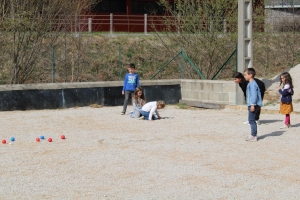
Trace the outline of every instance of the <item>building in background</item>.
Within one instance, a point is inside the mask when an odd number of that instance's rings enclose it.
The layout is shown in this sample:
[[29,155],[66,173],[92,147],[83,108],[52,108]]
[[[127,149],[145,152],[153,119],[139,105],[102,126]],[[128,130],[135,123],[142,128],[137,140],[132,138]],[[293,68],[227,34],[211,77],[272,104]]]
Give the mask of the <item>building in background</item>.
[[156,29],[160,31],[163,29],[162,22],[162,17],[165,14],[163,8],[159,6],[158,1],[160,0],[103,0],[98,3],[91,6],[84,16],[81,16],[80,23],[81,23],[80,27],[81,31],[88,31],[87,22],[88,18],[90,18],[92,24],[91,31],[116,32],[150,32]]

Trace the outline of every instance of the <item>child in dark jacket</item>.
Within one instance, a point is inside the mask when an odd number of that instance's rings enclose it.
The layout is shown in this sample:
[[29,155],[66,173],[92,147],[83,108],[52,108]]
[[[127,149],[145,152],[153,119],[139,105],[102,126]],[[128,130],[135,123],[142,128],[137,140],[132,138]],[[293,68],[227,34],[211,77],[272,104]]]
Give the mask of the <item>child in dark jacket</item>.
[[125,95],[125,98],[122,113],[121,111],[121,115],[124,115],[126,112],[127,107],[129,98],[130,95],[132,99],[132,94],[133,94],[136,88],[136,87],[140,86],[139,79],[139,77],[137,73],[135,73],[135,66],[134,64],[130,64],[128,68],[129,73],[126,74],[124,79],[124,83],[122,91],[122,95]]
[[[291,126],[290,121],[290,113],[293,112],[292,97],[293,93],[293,86],[292,79],[289,73],[287,72],[285,72],[280,75],[280,84],[278,87],[278,91],[281,95],[280,112],[281,114],[285,114],[286,115],[284,124],[281,128],[280,126],[281,129],[288,128]],[[282,87],[279,86],[283,85],[282,86]]]

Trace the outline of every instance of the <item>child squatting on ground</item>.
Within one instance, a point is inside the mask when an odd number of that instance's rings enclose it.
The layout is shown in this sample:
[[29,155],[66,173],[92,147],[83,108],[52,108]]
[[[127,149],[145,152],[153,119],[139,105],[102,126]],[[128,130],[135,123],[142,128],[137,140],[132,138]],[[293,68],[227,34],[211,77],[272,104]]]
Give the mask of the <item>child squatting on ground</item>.
[[[237,84],[239,84],[239,86],[242,90],[244,94],[245,100],[247,100],[246,97],[246,92],[247,86],[249,82],[245,79],[242,73],[238,72],[237,72],[233,74],[233,81]],[[265,84],[260,80],[256,78],[254,78],[254,79],[258,86],[259,87],[262,99],[262,101],[263,101],[265,90]],[[259,119],[260,117],[260,113],[261,109],[258,109],[255,113],[255,120],[257,125],[260,125]],[[242,123],[250,125],[248,120]]]
[[261,109],[262,103],[262,99],[260,90],[254,78],[256,74],[255,70],[253,68],[249,68],[244,71],[244,74],[245,80],[249,82],[246,89],[246,97],[248,109],[248,119],[251,129],[251,133],[250,137],[249,137],[245,140],[251,142],[256,142],[257,140],[257,125],[255,121],[255,114],[259,108],[260,109]]
[[128,67],[128,73],[125,75],[123,88],[122,91],[122,95],[126,94],[125,95],[125,98],[123,108],[123,112],[122,110],[121,115],[124,115],[126,112],[127,107],[129,98],[130,95],[132,99],[132,95],[136,88],[136,87],[140,86],[139,79],[139,77],[137,73],[135,73],[135,66],[134,64],[130,64]]
[[[280,84],[277,89],[278,89],[278,91],[281,95],[280,112],[281,114],[285,114],[286,115],[284,124],[281,128],[280,126],[281,129],[288,128],[291,126],[290,121],[290,113],[293,112],[292,95],[294,94],[293,90],[293,86],[292,79],[289,73],[287,72],[285,72],[280,75]],[[283,85],[282,86],[282,87],[279,86]]]
[[146,101],[145,95],[144,95],[142,87],[140,87],[140,86],[136,88],[133,95],[132,102],[134,110],[133,111],[130,115],[130,117],[134,118],[138,118],[141,117],[141,110],[143,105],[145,105]]
[[142,109],[141,113],[144,118],[144,120],[150,120],[148,121],[156,120],[156,117],[154,115],[154,111],[156,114],[158,119],[161,119],[161,117],[158,112],[157,110],[159,109],[163,109],[165,106],[165,102],[163,101],[152,101],[154,102],[149,102],[145,104],[142,108]]

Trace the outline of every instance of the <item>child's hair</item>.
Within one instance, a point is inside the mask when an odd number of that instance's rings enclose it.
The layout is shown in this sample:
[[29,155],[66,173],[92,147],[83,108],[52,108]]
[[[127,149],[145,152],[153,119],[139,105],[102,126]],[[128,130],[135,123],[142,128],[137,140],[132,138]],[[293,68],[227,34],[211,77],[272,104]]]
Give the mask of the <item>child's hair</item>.
[[[285,72],[281,74],[280,77],[280,85],[283,84],[283,85],[288,83],[289,84],[291,89],[293,89],[293,87],[292,78],[288,72]],[[281,75],[282,76],[285,78],[285,82],[283,83],[281,79]]]
[[248,68],[243,72],[246,72],[249,76],[251,73],[253,78],[254,78],[256,74],[255,69],[253,68]]
[[236,72],[234,73],[232,78],[235,78],[244,79],[244,78],[243,74],[239,72]]
[[163,108],[165,107],[165,102],[161,100],[157,102],[157,106],[161,106],[159,107]]
[[[140,86],[136,88],[133,95],[132,99],[133,103],[134,101],[138,103],[138,98],[141,98],[143,100],[142,104],[143,104],[147,101],[146,100],[142,87],[141,88]],[[138,94],[139,91],[142,91],[142,95],[139,97]]]
[[131,68],[135,69],[135,65],[133,63],[129,64],[129,67],[127,68]]

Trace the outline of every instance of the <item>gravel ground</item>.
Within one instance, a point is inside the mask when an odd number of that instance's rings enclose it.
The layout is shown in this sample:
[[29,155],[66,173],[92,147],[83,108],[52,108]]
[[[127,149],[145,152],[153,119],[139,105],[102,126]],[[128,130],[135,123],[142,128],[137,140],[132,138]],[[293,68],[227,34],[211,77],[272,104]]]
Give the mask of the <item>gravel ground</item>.
[[[262,125],[258,126],[259,141],[251,143],[244,140],[250,133],[250,126],[241,124],[247,117],[247,111],[240,111],[228,109],[219,110],[199,109],[179,109],[174,106],[168,106],[160,112],[162,116],[167,118],[152,122],[133,119],[126,115],[120,116],[121,107],[110,107],[96,108],[86,107],[56,110],[0,112],[1,139],[9,140],[13,136],[17,140],[11,144],[0,145],[0,199],[273,199],[300,199],[300,162],[299,158],[300,150],[300,115],[291,114],[292,127],[284,130],[279,129],[283,122],[284,116],[279,114],[261,114]],[[53,138],[52,144],[46,141],[36,142],[35,138],[41,135]],[[66,136],[65,140],[60,139],[61,134]]]

